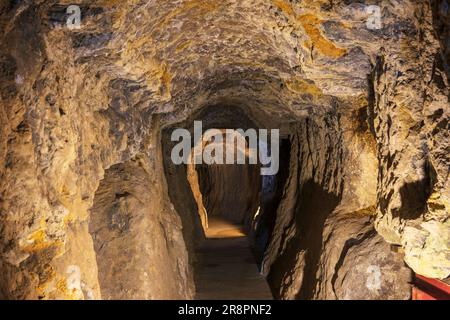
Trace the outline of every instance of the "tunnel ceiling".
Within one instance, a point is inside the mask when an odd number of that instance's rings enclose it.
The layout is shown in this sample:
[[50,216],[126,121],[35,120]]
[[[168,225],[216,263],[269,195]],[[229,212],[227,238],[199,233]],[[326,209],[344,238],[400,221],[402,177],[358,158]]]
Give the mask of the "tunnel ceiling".
[[[196,224],[182,212],[195,207],[194,201],[184,197],[185,209],[170,199],[169,192],[183,193],[186,186],[173,187],[177,175],[187,175],[183,168],[164,167],[167,156],[165,128],[185,125],[212,108],[240,108],[233,116],[245,115],[240,120],[258,127],[279,128],[290,138],[289,183],[279,208],[285,212],[278,218],[265,266],[278,265],[273,252],[286,247],[284,242],[301,236],[296,224],[297,197],[308,197],[305,185],[313,185],[337,206],[329,210],[331,216],[338,212],[358,216],[360,212],[387,242],[400,247],[405,261],[415,272],[437,278],[444,278],[450,275],[448,236],[450,227],[449,128],[448,0],[419,1],[411,0],[381,1],[382,29],[368,29],[366,8],[377,1],[323,0],[310,1],[290,0],[127,0],[78,1],[82,12],[81,28],[72,30],[66,27],[66,9],[73,2],[50,0],[20,1],[0,0],[0,192],[0,271],[0,296],[19,298],[101,297],[95,251],[88,224],[96,192],[112,166],[122,164],[147,173],[155,192],[148,200],[158,212],[160,243],[173,239],[187,246],[178,249],[180,270],[173,272],[187,288],[173,296],[193,297],[189,236]],[[298,253],[290,271],[278,279],[296,283],[302,268],[302,255]],[[68,270],[82,270],[83,285],[67,289]],[[336,250],[348,250],[344,244],[358,229],[352,224],[337,240]],[[226,119],[233,119],[227,111],[221,111],[211,124],[227,124]],[[282,288],[284,297],[296,297],[300,288]],[[337,235],[321,216],[324,230],[332,238]],[[313,296],[314,283],[309,283],[308,298]],[[341,253],[330,252],[334,262]],[[327,284],[341,277],[329,276]]]
[[[391,34],[394,24],[382,32],[371,32],[365,28],[367,17],[363,5],[338,3],[330,5],[329,1],[295,2],[280,0],[257,2],[193,0],[189,1],[159,1],[103,2],[86,2],[85,10],[87,17],[83,29],[70,34],[76,62],[108,76],[129,81],[131,86],[142,93],[137,108],[165,114],[168,122],[185,117],[193,111],[207,104],[225,103],[263,109],[275,117],[282,117],[288,120],[293,117],[306,115],[308,111],[317,112],[335,105],[341,100],[347,100],[368,92],[367,75],[373,65],[381,42],[386,34]],[[61,7],[48,5],[50,10],[49,17],[57,17],[49,23],[50,33],[61,31],[56,21]]]
[[[364,4],[341,1],[290,1],[282,0],[260,1],[231,1],[191,0],[187,1],[86,1],[82,1],[83,29],[69,32],[64,28],[66,7],[71,2],[41,1],[31,8],[22,3],[6,12],[5,31],[14,24],[17,10],[24,10],[30,15],[37,10],[45,18],[42,33],[46,35],[45,40],[35,39],[40,48],[58,41],[60,48],[69,47],[73,53],[73,62],[87,72],[95,74],[104,81],[112,81],[118,86],[125,86],[132,94],[132,104],[142,112],[163,114],[163,121],[172,122],[184,119],[195,110],[209,105],[222,104],[245,106],[264,112],[277,121],[289,122],[293,118],[301,117],[335,108],[351,107],[357,97],[366,97],[370,86],[367,78],[376,62],[381,46],[387,40],[394,43],[395,29],[408,27],[413,22],[401,17],[405,10],[413,10],[410,4],[389,7],[390,15],[384,22],[384,30],[370,30],[366,28],[368,16]],[[36,32],[36,30],[23,30],[24,34]]]

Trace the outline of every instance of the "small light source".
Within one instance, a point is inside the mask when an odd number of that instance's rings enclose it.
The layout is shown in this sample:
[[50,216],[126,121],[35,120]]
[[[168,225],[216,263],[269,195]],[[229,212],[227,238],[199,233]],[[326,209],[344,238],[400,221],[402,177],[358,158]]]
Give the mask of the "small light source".
[[260,208],[259,206],[253,218],[253,230],[255,230],[255,232],[258,226],[258,222],[256,220],[260,212]]
[[253,218],[253,221],[255,221],[258,216],[260,211],[260,207],[259,206]]

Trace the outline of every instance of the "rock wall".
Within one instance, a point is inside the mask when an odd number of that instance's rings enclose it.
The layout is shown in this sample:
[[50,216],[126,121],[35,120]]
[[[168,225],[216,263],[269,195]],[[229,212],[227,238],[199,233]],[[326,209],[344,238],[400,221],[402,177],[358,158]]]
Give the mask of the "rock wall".
[[[375,213],[376,193],[376,170],[372,170],[376,163],[374,141],[368,125],[359,127],[354,115],[350,115],[351,120],[330,113],[318,116],[312,120],[306,120],[297,127],[291,142],[291,161],[289,175],[277,213],[276,221],[271,240],[263,262],[263,270],[267,275],[275,297],[286,299],[341,299],[350,298],[363,299],[368,298],[377,299],[391,297],[408,298],[410,294],[408,281],[399,281],[399,287],[391,287],[394,278],[402,274],[404,278],[409,280],[410,271],[404,265],[401,255],[391,253],[389,246],[376,233],[373,227],[373,217]],[[369,267],[381,271],[378,286],[383,288],[367,294],[368,288],[364,284],[370,275],[366,272]],[[360,253],[365,242],[376,242],[380,252],[380,257]],[[339,283],[340,275],[348,273],[348,278],[363,278],[365,281]],[[343,264],[343,259],[347,259],[350,251],[354,252],[355,265]],[[354,130],[349,131],[348,124],[352,124]],[[391,268],[398,269],[394,273]]]
[[194,293],[192,275],[181,230],[182,226],[179,216],[167,200],[167,195],[162,194],[161,189],[154,188],[158,174],[153,171],[145,157],[141,156],[134,160],[112,166],[105,172],[105,177],[101,182],[94,198],[94,204],[90,211],[89,231],[93,239],[97,262],[99,283],[103,299],[176,299],[192,298]]
[[446,278],[450,272],[449,232],[450,228],[449,187],[449,90],[448,79],[442,61],[445,57],[445,52],[440,47],[434,32],[431,6],[427,2],[400,10],[392,9],[393,19],[404,15],[406,9],[410,18],[403,25],[393,24],[399,28],[389,39],[383,40],[387,49],[379,58],[374,73],[375,98],[374,107],[374,128],[377,136],[379,165],[378,174],[378,213],[376,223],[377,231],[390,243],[401,244],[404,248],[408,265],[420,274],[431,277]]
[[[355,127],[355,121],[350,121],[344,117],[339,118],[334,114],[327,114],[312,120],[305,120],[296,130],[296,134],[292,139],[290,174],[283,193],[270,243],[263,261],[263,271],[267,276],[275,297],[286,299],[410,299],[410,291],[411,270],[403,263],[403,256],[397,249],[393,250],[376,232],[373,225],[376,200],[376,170],[372,170],[377,162],[375,156],[374,140],[368,125],[349,131],[346,126],[349,122]],[[364,162],[365,166],[357,165]]]
[[[138,106],[145,94],[136,89],[140,87],[133,81],[81,62],[85,47],[76,46],[70,36],[49,17],[54,9],[51,2],[38,1],[27,3],[2,1],[1,55],[2,88],[0,154],[0,186],[1,198],[0,221],[0,271],[0,297],[7,299],[101,299],[96,253],[89,229],[90,212],[95,194],[107,168],[115,164],[125,163],[141,152],[147,155],[153,174],[152,178],[157,180],[155,193],[167,194],[160,156],[161,150],[157,124]],[[183,263],[187,257],[182,241],[178,250],[180,255],[172,260],[172,265],[179,265],[178,275],[180,286],[170,294],[169,286],[164,297],[192,297],[192,276]],[[173,210],[167,201],[166,206],[159,214]],[[96,21],[96,16],[87,16],[86,23]],[[170,230],[176,239],[178,226]],[[145,296],[159,296],[156,291]],[[137,297],[123,293],[122,297]],[[162,253],[167,250],[164,245]]]
[[260,168],[256,165],[214,165],[210,166],[202,165],[197,168],[202,195],[204,195],[203,200],[205,208],[209,216],[219,216],[235,223],[249,225],[259,206],[260,188],[261,182],[260,177]]

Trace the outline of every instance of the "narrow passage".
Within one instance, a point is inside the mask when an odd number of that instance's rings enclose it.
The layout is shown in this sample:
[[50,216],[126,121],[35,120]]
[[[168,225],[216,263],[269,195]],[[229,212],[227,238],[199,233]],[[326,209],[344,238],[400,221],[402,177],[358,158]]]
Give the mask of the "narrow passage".
[[270,289],[264,277],[260,275],[247,238],[243,231],[241,226],[235,225],[227,221],[220,218],[212,218],[209,222],[209,227],[206,234],[207,238],[197,251],[197,255],[199,262],[198,274],[196,276],[196,284],[197,290],[196,299],[201,300],[211,299],[215,300],[224,299],[241,299],[245,300],[249,299],[273,299]]

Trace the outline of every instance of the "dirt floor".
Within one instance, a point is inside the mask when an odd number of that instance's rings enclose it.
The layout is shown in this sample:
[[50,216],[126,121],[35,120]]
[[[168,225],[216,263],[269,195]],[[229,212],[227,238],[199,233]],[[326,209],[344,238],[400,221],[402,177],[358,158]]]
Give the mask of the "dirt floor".
[[264,277],[260,275],[247,238],[243,232],[241,226],[236,226],[222,219],[209,219],[209,227],[207,233],[207,238],[198,250],[197,254],[200,262],[199,271],[196,277],[196,284],[197,290],[196,299],[202,300],[209,299],[273,299],[268,285]]

